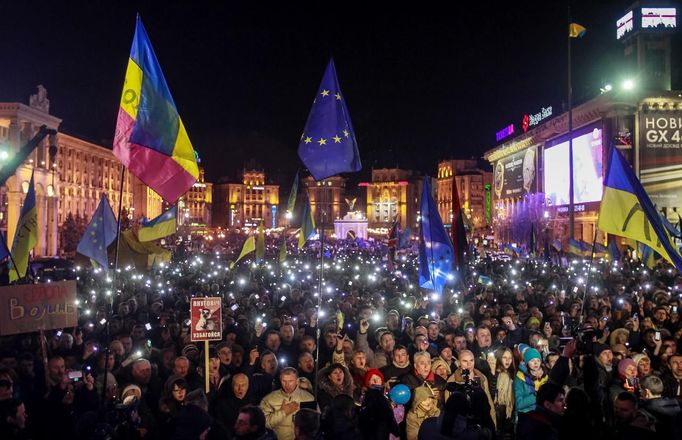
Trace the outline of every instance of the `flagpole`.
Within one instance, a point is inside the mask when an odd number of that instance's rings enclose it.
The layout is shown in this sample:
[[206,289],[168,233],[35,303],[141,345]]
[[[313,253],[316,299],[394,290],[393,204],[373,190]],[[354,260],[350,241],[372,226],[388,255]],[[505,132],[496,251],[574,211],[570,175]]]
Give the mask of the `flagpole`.
[[568,29],[566,29],[567,33],[567,87],[568,121],[569,151],[569,238],[573,239],[575,235],[574,229],[575,229],[574,185],[573,181],[574,167],[574,163],[572,137],[572,81],[571,72],[572,74],[571,58],[571,37],[570,33],[571,17],[570,4],[568,7]]
[[[319,315],[321,308],[323,275],[324,263],[324,222],[325,212],[323,207],[321,205],[320,240],[320,265],[319,280],[318,299],[317,312],[318,316],[316,332],[316,345],[317,347],[315,363],[315,377],[316,379],[319,369],[320,336],[321,336]],[[318,386],[318,381],[315,379],[315,396],[317,396]]]
[[591,276],[593,262],[595,251],[594,251],[596,244],[597,235],[598,231],[597,227],[599,214],[597,214],[597,220],[595,224],[594,234],[592,246],[592,251],[590,255],[590,262],[588,268],[588,272],[585,284],[585,290],[583,294],[583,299],[581,304],[580,315],[579,313],[580,319],[581,324],[583,320],[583,314],[586,297]]
[[[121,173],[121,179],[119,193],[119,202],[117,222],[117,229],[114,270],[112,276],[112,287],[115,291],[116,287],[119,254],[122,214],[122,205],[125,173],[126,167],[121,163],[122,170]],[[113,291],[110,301],[105,302],[107,310],[106,311],[105,335],[106,341],[105,360],[102,395],[102,404],[104,409],[106,409],[107,389],[108,363],[110,352],[110,336],[109,321],[110,315],[113,310]]]

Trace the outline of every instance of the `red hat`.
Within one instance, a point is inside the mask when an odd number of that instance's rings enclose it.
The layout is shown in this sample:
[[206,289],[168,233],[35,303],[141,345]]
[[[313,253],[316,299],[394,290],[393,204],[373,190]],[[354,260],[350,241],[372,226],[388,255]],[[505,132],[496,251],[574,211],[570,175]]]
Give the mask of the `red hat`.
[[384,380],[384,377],[382,373],[378,369],[374,368],[373,368],[371,369],[370,369],[365,373],[363,383],[366,388],[369,388],[369,382],[372,376],[375,375],[380,377],[382,381],[383,384]]

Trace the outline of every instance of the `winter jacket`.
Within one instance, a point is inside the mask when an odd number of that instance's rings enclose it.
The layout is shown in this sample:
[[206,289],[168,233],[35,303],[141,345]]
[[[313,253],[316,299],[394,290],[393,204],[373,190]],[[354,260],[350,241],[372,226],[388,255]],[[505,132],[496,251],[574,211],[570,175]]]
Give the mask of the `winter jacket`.
[[517,438],[525,440],[558,440],[561,421],[561,417],[549,411],[542,407],[539,408],[519,417],[519,422],[517,426]]
[[[490,416],[493,424],[496,426],[496,413],[494,404],[487,379],[483,373],[476,369],[473,372],[473,377],[470,377],[471,380],[478,380],[481,388],[485,394],[487,398],[490,410]],[[462,374],[462,369],[458,367],[448,379],[446,383],[451,383],[453,382],[463,384],[464,382],[464,378]],[[450,393],[446,391],[445,401],[447,402]]]
[[274,431],[278,440],[294,440],[294,416],[295,412],[287,415],[281,408],[283,404],[294,401],[299,403],[304,402],[314,402],[315,400],[311,394],[297,387],[291,394],[286,394],[282,389],[271,392],[262,399],[260,406],[264,413],[266,418],[266,427]]
[[439,408],[443,407],[445,400],[445,391],[447,383],[443,378],[431,372],[428,378],[426,379],[416,373],[414,370],[413,372],[403,377],[401,382],[410,388],[413,393],[410,404],[405,407],[409,409],[414,407],[414,390],[422,386],[426,383],[434,390],[438,390],[438,401],[437,403]]
[[353,392],[353,379],[348,369],[343,365],[344,373],[344,379],[341,387],[340,388],[331,382],[328,376],[331,371],[330,367],[326,367],[320,370],[317,377],[318,385],[317,401],[322,412],[327,407],[333,398],[340,394],[345,394],[354,397]]
[[360,350],[365,353],[366,361],[366,365],[370,368],[380,368],[375,366],[375,353],[369,346],[367,333],[362,333],[358,332],[356,336],[355,342],[355,346],[356,350]]
[[374,352],[374,358],[373,363],[374,363],[373,367],[376,368],[381,369],[381,368],[391,364],[392,360],[391,354],[384,352],[381,348],[377,348]]
[[359,413],[359,429],[364,440],[389,440],[389,433],[397,436],[401,433],[396,421],[391,404],[384,394],[383,389],[379,389],[370,387],[365,393]]
[[[428,386],[423,385],[416,387],[413,391],[413,400],[411,409],[408,411],[406,419],[406,428],[407,440],[417,440],[419,429],[424,420],[430,417],[436,417],[440,414],[434,394]],[[432,399],[432,407],[427,411],[425,410],[419,405],[428,399]]]
[[643,401],[641,407],[641,411],[655,420],[655,427],[657,435],[661,438],[672,439],[678,439],[682,438],[682,413],[679,402],[673,398],[662,397]]
[[527,413],[536,409],[536,394],[541,385],[542,385],[548,381],[548,375],[544,374],[540,379],[530,375],[525,364],[521,364],[514,380],[514,386],[515,406],[517,413]]

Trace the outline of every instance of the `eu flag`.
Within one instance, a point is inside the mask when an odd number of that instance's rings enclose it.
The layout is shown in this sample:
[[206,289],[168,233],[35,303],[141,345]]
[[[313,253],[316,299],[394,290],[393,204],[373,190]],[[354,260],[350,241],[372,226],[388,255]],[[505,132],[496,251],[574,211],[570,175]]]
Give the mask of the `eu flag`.
[[98,207],[93,216],[84,234],[77,247],[77,252],[88,257],[99,264],[104,268],[108,268],[108,262],[107,247],[115,240],[117,233],[117,222],[115,218],[106,196],[102,193]]
[[420,207],[419,276],[419,285],[424,288],[431,289],[439,293],[443,291],[449,275],[453,271],[454,255],[454,250],[449,236],[444,227],[436,205],[431,194],[428,178],[425,176]]
[[312,106],[298,149],[299,156],[312,175],[317,181],[345,172],[355,172],[361,170],[361,164],[356,140],[349,113],[338,82],[333,60],[331,58]]

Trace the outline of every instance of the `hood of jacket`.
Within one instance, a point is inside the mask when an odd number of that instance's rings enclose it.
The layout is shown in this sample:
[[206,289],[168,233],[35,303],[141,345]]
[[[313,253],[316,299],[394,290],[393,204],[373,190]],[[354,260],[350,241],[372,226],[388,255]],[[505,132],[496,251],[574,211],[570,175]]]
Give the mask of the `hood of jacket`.
[[[332,369],[331,367],[326,367],[320,370],[317,377],[317,381],[319,389],[323,390],[331,396],[334,397],[341,394],[346,394],[352,396],[353,388],[353,379],[349,371],[345,366],[341,366],[344,372],[344,379],[341,387],[340,388],[333,384],[328,376]],[[334,368],[339,367],[336,364]]]
[[662,397],[649,400],[643,405],[643,408],[653,413],[661,414],[670,417],[674,417],[681,413],[681,409],[677,399],[673,398]]
[[[438,415],[440,411],[438,410],[437,406],[437,402],[435,398],[434,394],[431,388],[427,385],[423,385],[414,388],[413,393],[413,402],[411,412],[414,412],[417,416],[422,417],[432,417]],[[418,406],[427,399],[433,399],[433,404],[431,410],[427,412]]]

